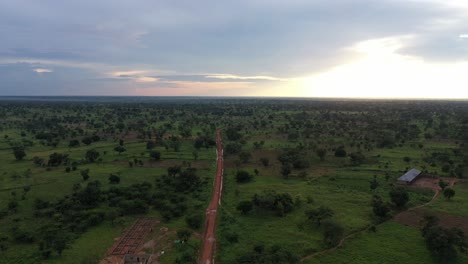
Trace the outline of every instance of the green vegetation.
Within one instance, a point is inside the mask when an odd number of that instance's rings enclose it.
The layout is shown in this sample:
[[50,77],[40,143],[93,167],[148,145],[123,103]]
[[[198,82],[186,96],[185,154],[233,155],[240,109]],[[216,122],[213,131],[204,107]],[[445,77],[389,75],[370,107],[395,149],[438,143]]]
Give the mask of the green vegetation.
[[[217,240],[220,244],[216,256],[221,263],[296,263],[305,257],[305,263],[436,263],[439,258],[430,254],[426,245],[439,245],[428,241],[437,235],[456,242],[446,251],[460,253],[461,233],[450,232],[442,225],[423,236],[418,228],[404,226],[392,221],[393,216],[406,209],[428,203],[434,195],[434,189],[439,186],[444,190],[441,196],[425,206],[432,211],[468,218],[468,185],[460,182],[451,187],[448,177],[463,179],[468,176],[468,106],[467,102],[286,100],[268,99],[166,99],[114,99],[90,98],[91,102],[59,101],[0,101],[0,187],[0,263],[93,263],[103,258],[117,236],[138,217],[156,217],[170,230],[170,246],[159,260],[163,263],[190,263],[195,261],[202,242],[198,234],[203,233],[205,210],[209,202],[215,168],[215,130],[222,127],[225,159],[222,203],[218,217]],[[442,177],[442,181],[430,188],[396,185],[396,179],[410,168],[421,169],[423,173]],[[453,264],[467,261],[464,254],[449,254]],[[344,246],[332,250],[343,241]]]

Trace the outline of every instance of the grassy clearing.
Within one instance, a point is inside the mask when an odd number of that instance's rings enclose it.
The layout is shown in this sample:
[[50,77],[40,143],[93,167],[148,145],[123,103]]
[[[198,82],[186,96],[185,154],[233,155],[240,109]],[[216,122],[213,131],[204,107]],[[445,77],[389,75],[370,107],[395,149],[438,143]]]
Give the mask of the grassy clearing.
[[[377,232],[364,232],[351,239],[346,241],[343,247],[330,253],[317,256],[304,262],[308,264],[348,263],[351,264],[375,264],[412,263],[440,263],[432,258],[425,246],[419,230],[390,221],[378,226]],[[468,256],[460,254],[458,259],[455,263],[467,263]]]
[[456,193],[454,197],[449,200],[442,196],[434,202],[427,206],[430,209],[455,215],[464,217],[468,217],[468,207],[466,206],[468,203],[468,183],[459,183],[453,187]]

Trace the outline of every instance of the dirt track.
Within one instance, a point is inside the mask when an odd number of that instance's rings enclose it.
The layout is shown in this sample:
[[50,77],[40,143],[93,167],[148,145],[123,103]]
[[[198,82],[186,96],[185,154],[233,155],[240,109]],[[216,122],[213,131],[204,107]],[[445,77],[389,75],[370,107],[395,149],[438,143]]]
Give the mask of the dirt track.
[[206,211],[206,218],[205,229],[203,237],[203,243],[199,261],[200,264],[210,264],[214,263],[214,256],[216,244],[215,233],[217,213],[218,207],[221,203],[221,199],[223,180],[223,152],[221,134],[221,129],[216,130],[217,157],[217,166],[216,173],[214,181],[211,201]]

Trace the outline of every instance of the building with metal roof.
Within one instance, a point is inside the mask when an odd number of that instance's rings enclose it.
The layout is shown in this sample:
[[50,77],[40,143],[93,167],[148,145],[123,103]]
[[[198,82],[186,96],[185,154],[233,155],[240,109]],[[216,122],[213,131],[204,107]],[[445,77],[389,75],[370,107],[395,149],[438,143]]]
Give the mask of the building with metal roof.
[[410,170],[400,177],[399,176],[398,180],[400,183],[404,183],[409,184],[413,182],[417,179],[417,177],[421,175],[421,171],[420,171],[416,169],[412,169]]

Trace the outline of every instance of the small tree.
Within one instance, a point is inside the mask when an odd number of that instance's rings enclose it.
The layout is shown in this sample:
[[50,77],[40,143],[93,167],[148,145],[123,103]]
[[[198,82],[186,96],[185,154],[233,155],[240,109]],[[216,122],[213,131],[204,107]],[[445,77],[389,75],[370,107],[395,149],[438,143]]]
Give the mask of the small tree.
[[349,156],[351,163],[354,166],[358,166],[362,164],[365,160],[365,156],[360,152],[354,152],[349,155]]
[[120,177],[116,175],[112,174],[110,174],[109,179],[108,177],[110,184],[116,184],[120,183]]
[[444,181],[440,179],[438,183],[440,188],[443,190],[449,185],[449,184]]
[[197,229],[201,227],[203,222],[203,216],[200,214],[194,214],[187,216],[185,219],[188,226],[193,229]]
[[13,153],[15,157],[15,159],[19,161],[24,159],[23,158],[27,155],[26,154],[24,148],[25,147],[17,147],[13,148]]
[[320,206],[319,208],[307,210],[306,209],[305,213],[307,220],[313,222],[315,225],[320,226],[324,220],[333,217],[334,213],[333,210],[328,207],[324,206]]
[[85,158],[88,162],[92,163],[96,161],[100,155],[100,153],[94,149],[91,149],[86,152]]
[[319,157],[321,161],[324,161],[325,159],[325,155],[326,157],[327,150],[323,148],[320,148],[316,150],[316,153],[318,157]]
[[252,175],[246,171],[242,170],[238,171],[237,170],[236,177],[236,181],[239,183],[244,183],[249,182],[253,179],[253,175]]
[[252,156],[250,152],[244,151],[242,151],[239,155],[239,159],[240,159],[242,163],[248,163]]
[[92,138],[90,137],[86,137],[82,139],[82,143],[88,146],[89,145],[93,142]]
[[127,151],[126,150],[125,147],[121,146],[123,145],[119,145],[115,147],[114,150],[119,153],[119,155],[123,152]]
[[406,189],[401,187],[395,187],[397,188],[393,188],[389,193],[391,200],[397,207],[404,207],[409,200],[409,195]]
[[332,219],[328,219],[323,222],[323,241],[325,245],[329,248],[333,247],[338,245],[343,237],[344,232],[344,228],[338,223]]
[[161,154],[160,152],[156,150],[152,150],[150,153],[150,157],[156,161],[159,161],[161,158]]
[[178,239],[184,242],[187,242],[189,239],[191,235],[191,231],[190,231],[186,229],[182,229],[177,231],[177,235]]
[[385,204],[380,196],[374,195],[372,202],[373,211],[375,215],[382,218],[386,218],[387,217],[389,212],[390,212],[390,208]]
[[242,201],[237,205],[236,209],[241,212],[241,213],[245,215],[250,212],[253,208],[253,203],[250,201]]
[[82,175],[83,181],[87,181],[88,180],[90,176],[89,177],[89,172],[90,170],[88,169],[84,169],[86,170],[81,170],[80,173],[81,177]]
[[147,150],[151,150],[156,147],[156,143],[153,141],[148,141],[146,144],[146,148]]
[[282,165],[281,169],[281,173],[284,178],[288,178],[290,174],[292,171],[291,166],[287,163],[286,163]]
[[340,147],[336,149],[334,154],[336,158],[337,157],[346,157],[347,155],[347,153],[343,146]]
[[451,188],[447,187],[447,189],[446,187],[443,193],[445,198],[447,198],[449,201],[455,194],[455,190]]
[[69,143],[69,145],[67,146],[72,147],[77,147],[81,144],[80,143],[77,139],[73,139],[75,140],[70,140]]
[[370,188],[373,192],[379,185],[379,184],[377,180],[377,176],[375,174],[372,181],[370,181]]
[[260,158],[260,162],[261,162],[263,166],[268,167],[269,165],[269,159],[264,157],[262,158]]

